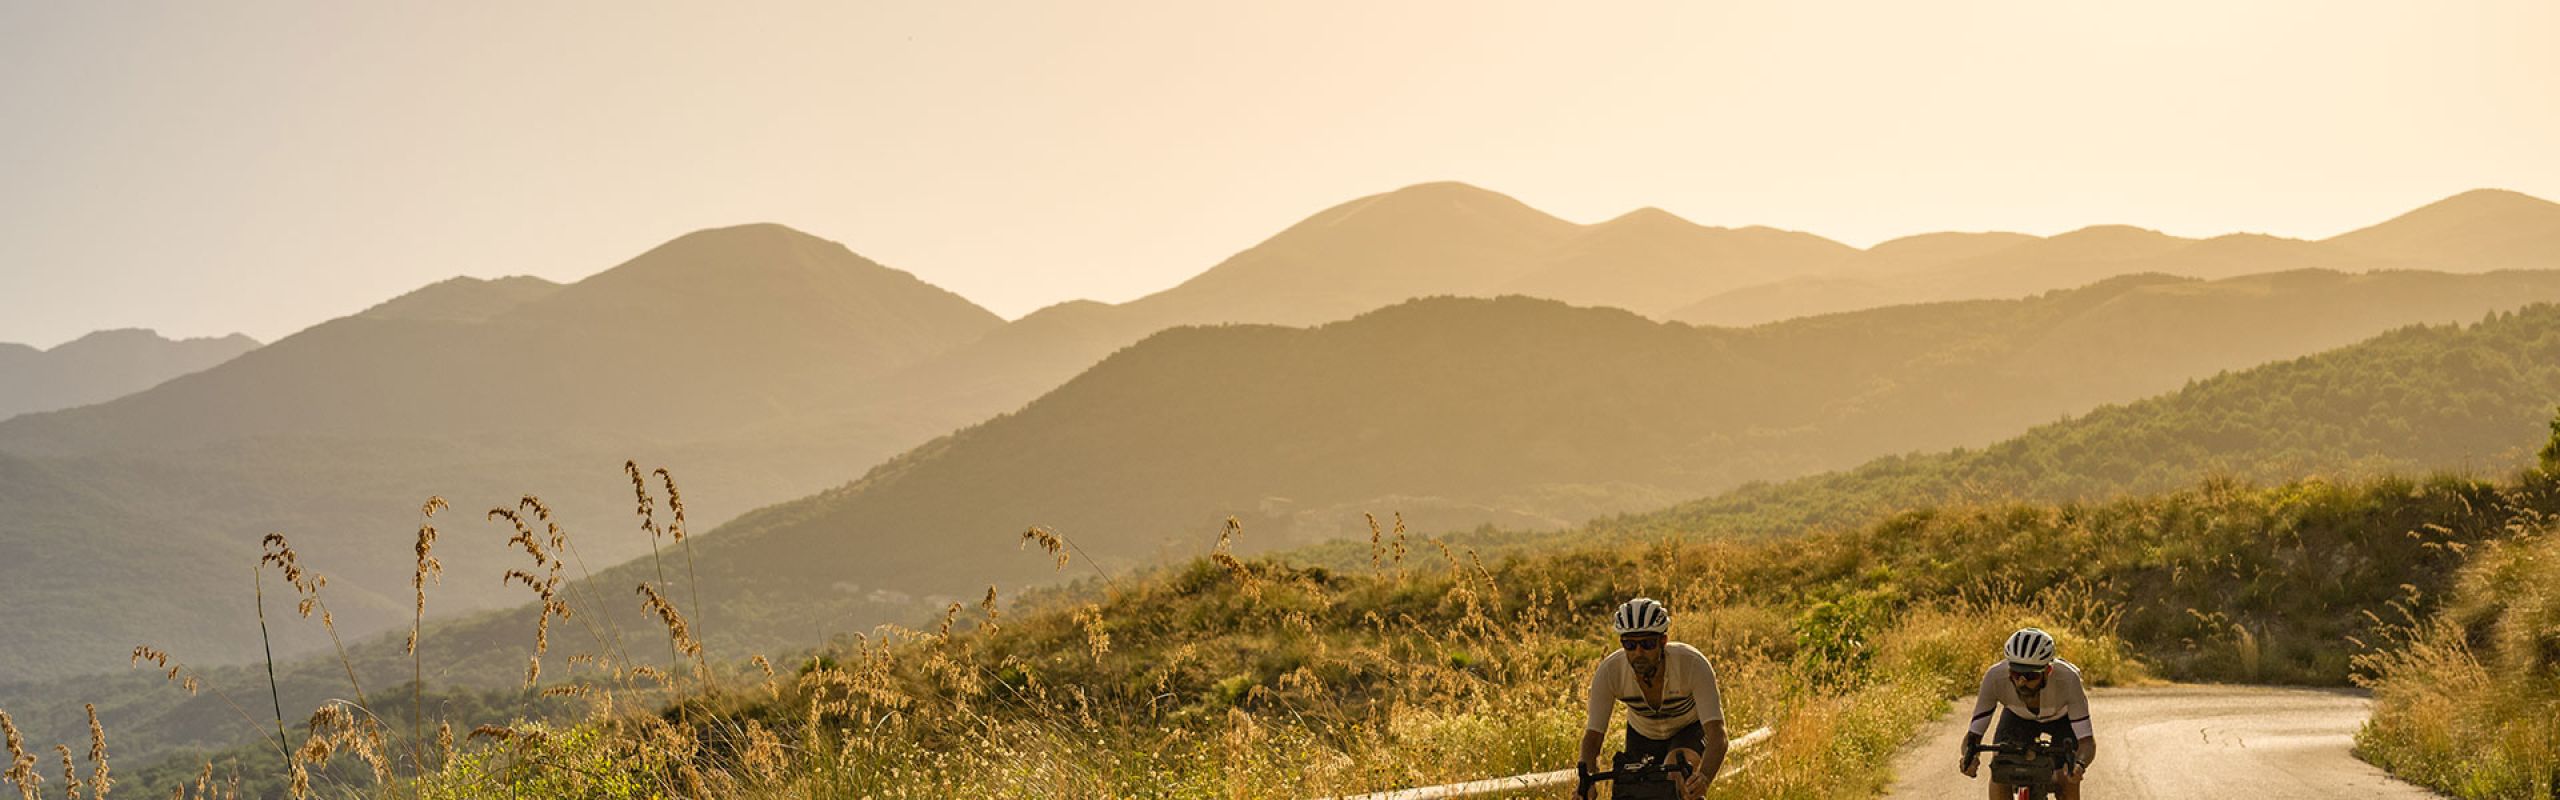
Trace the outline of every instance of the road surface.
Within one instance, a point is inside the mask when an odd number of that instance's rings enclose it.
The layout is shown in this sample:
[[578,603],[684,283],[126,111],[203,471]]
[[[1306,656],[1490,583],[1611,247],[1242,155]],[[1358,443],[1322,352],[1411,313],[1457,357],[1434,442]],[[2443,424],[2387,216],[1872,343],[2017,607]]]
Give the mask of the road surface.
[[[2096,764],[2083,788],[2088,800],[2249,798],[2323,800],[2330,798],[2434,798],[2438,795],[2394,779],[2350,754],[2354,733],[2368,715],[2370,701],[2354,691],[2183,685],[2171,687],[2092,690],[2092,714],[2099,738]],[[1986,798],[1987,762],[1981,778],[1966,780],[1956,768],[1956,757],[1973,703],[1968,695],[1946,717],[1929,723],[1895,761],[1896,781],[1886,793],[1890,798]]]

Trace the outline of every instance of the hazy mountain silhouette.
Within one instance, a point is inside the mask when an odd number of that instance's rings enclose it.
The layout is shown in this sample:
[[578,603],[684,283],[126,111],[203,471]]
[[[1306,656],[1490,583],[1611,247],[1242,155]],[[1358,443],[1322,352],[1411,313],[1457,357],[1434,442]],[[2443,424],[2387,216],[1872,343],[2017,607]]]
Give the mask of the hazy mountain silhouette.
[[55,410],[101,402],[152,387],[171,378],[209,368],[257,348],[259,343],[245,335],[169,340],[150,330],[125,329],[94,332],[46,351],[15,343],[0,343],[0,420],[25,413]]
[[2462,193],[2384,222],[2325,240],[2332,244],[2381,257],[2398,258],[2421,267],[2446,271],[2549,268],[2560,255],[2560,204],[2506,190],[2482,189]]
[[[2210,279],[2293,269],[2360,271],[2411,266],[2424,260],[2342,244],[2239,234],[2195,241],[2128,226],[2100,225],[2048,238],[2011,233],[1943,233],[1904,237],[1861,252],[1809,234],[1765,228],[1708,228],[1651,207],[1587,227],[1559,220],[1501,194],[1458,183],[1431,183],[1366,197],[1321,212],[1173,289],[1120,305],[1076,301],[1047,308],[888,380],[965,420],[1011,411],[1121,348],[1174,325],[1220,323],[1314,324],[1418,296],[1520,294],[1635,310],[1658,318],[1717,325],[1744,326],[1822,313],[1947,300],[2016,298],[2122,275],[2160,273]],[[2540,200],[2492,195],[2489,211],[2458,211],[2475,222],[2458,237],[2445,236],[2443,223],[2376,226],[2408,232],[2409,248],[2456,248],[2483,240],[2516,241],[2509,250],[2531,264]],[[2539,267],[2560,267],[2556,249],[2546,246]]]
[[510,276],[494,279],[456,277],[413,291],[360,312],[359,316],[380,319],[463,321],[483,321],[559,290],[561,285],[532,276]]
[[1988,255],[2036,241],[2037,237],[2017,233],[1999,232],[1976,233],[1936,233],[1915,235],[1889,240],[1863,251],[1843,267],[1841,271],[1870,276],[1895,275]]
[[[840,390],[982,335],[1003,321],[963,298],[859,257],[840,245],[774,225],[752,225],[689,233],[596,276],[559,288],[448,281],[353,316],[327,321],[218,368],[100,406],[0,422],[0,447],[31,454],[168,448],[271,434],[474,436],[573,429],[701,436],[844,393]],[[504,307],[480,319],[454,309],[465,299],[485,299]]]
[[[0,485],[0,540],[45,556],[0,561],[0,599],[26,610],[73,604],[26,620],[38,629],[17,642],[80,642],[82,626],[219,661],[252,656],[258,639],[237,614],[259,537],[272,530],[291,535],[313,568],[336,577],[338,624],[361,633],[405,618],[406,545],[420,502],[439,493],[468,511],[452,527],[486,533],[477,511],[530,492],[551,498],[567,519],[625,530],[631,487],[617,472],[624,458],[673,466],[696,493],[688,513],[703,528],[745,509],[817,491],[953,425],[926,413],[839,418],[830,402],[880,391],[879,376],[991,331],[1003,320],[965,300],[820,239],[776,225],[753,225],[690,233],[573,285],[554,286],[530,279],[444,281],[352,316],[326,322],[216,367],[114,401],[0,422],[0,448],[30,480]],[[128,603],[93,605],[78,592],[20,596],[54,580],[97,583],[203,569],[207,548],[230,555],[206,587],[176,578]],[[0,667],[22,676],[116,664],[116,650],[70,652],[50,647],[11,647]],[[449,567],[485,572],[510,556],[485,536],[466,538],[443,558]],[[648,551],[647,536],[601,535],[588,538],[581,555],[599,567]],[[444,599],[446,612],[512,604],[517,598],[477,586]]]
[[1582,227],[1540,212],[1508,196],[1460,183],[1422,184],[1341,204],[1315,215],[1179,285],[1125,304],[1132,313],[1178,322],[1229,321],[1306,325],[1341,319],[1418,296],[1487,293],[1545,266],[1546,252],[1577,234]]
[[1181,325],[1231,323],[1306,325],[1337,320],[1416,297],[1442,295],[1493,296],[1504,285],[1550,266],[1547,255],[1577,237],[1584,227],[1545,214],[1507,196],[1460,183],[1426,183],[1358,199],[1326,209],[1174,287],[1119,305],[1082,301],[1042,308],[978,340],[886,380],[909,391],[924,406],[960,411],[954,426],[1012,410],[1121,349],[1157,331]]
[[1810,234],[1757,227],[1734,229],[1701,226],[1650,206],[1587,228],[1546,258],[1553,265],[1502,285],[1502,292],[1564,301],[1572,304],[1618,307],[1657,318],[1684,301],[1730,288],[1790,278],[1811,271],[1828,270],[1858,253],[1854,248]]
[[2119,275],[2155,272],[2208,279],[2295,269],[2366,270],[2407,268],[2449,272],[2560,268],[2560,205],[2502,190],[2476,190],[2443,200],[2373,226],[2317,242],[2253,234],[2235,234],[2194,241],[2127,226],[2097,226],[2045,239],[2012,234],[1980,234],[1963,245],[2005,244],[1947,258],[1913,256],[1946,249],[1948,233],[1882,243],[1826,273],[1804,275],[1726,291],[1668,311],[1662,317],[1701,324],[1746,326],[1789,318],[1888,305],[1958,299],[2017,297]]

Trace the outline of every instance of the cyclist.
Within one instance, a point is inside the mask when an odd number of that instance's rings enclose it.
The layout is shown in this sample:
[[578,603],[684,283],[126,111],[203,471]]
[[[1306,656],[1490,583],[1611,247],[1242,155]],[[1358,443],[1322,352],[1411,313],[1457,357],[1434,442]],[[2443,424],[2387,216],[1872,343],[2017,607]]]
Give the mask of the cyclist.
[[[2054,743],[2071,745],[2075,756],[2055,775],[2062,800],[2078,800],[2080,782],[2095,753],[2096,745],[2087,698],[2078,667],[2055,657],[2057,641],[2049,634],[2037,628],[2024,628],[2014,633],[2003,646],[2003,660],[1992,665],[1983,677],[1960,763],[1961,772],[1969,778],[1977,776],[1978,761],[1973,748],[1979,744],[1995,710],[1999,710],[1999,725],[1993,740],[1997,744],[2032,742],[2040,734],[2050,734]],[[1990,798],[2010,798],[2015,788],[1995,781],[1990,787]]]
[[1581,743],[1578,765],[1586,774],[1599,771],[1598,760],[1614,704],[1627,705],[1625,753],[1652,757],[1657,764],[1679,759],[1695,768],[1682,788],[1683,798],[1702,798],[1722,764],[1727,747],[1719,689],[1714,671],[1702,653],[1688,644],[1667,640],[1669,613],[1659,602],[1640,596],[1619,606],[1612,619],[1621,647],[1597,663],[1588,692],[1586,731]]

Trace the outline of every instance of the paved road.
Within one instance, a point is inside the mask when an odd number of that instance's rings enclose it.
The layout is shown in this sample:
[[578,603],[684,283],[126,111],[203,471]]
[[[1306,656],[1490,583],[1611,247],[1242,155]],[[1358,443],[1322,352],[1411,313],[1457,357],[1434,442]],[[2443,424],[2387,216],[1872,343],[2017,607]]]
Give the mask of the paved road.
[[[2092,714],[2099,733],[2097,764],[2083,790],[2090,800],[2133,798],[2304,798],[2435,798],[2431,792],[2393,779],[2350,754],[2354,732],[2368,715],[2370,701],[2354,692],[2229,686],[2172,687],[2092,690]],[[1895,798],[1987,798],[1984,779],[1967,780],[1955,768],[1955,758],[1972,705],[1968,696],[1945,718],[1932,722],[1896,760],[1897,779],[1886,795]]]

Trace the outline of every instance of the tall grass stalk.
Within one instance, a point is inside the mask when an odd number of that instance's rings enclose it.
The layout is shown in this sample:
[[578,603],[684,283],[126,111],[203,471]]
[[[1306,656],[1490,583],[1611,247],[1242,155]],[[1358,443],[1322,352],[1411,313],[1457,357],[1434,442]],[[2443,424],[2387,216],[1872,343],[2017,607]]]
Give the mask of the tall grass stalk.
[[285,731],[281,704],[281,694],[275,671],[275,661],[272,650],[272,644],[263,604],[263,568],[253,567],[253,580],[257,614],[264,653],[264,670],[269,684],[274,713],[274,721],[280,752],[290,754],[295,749]]

